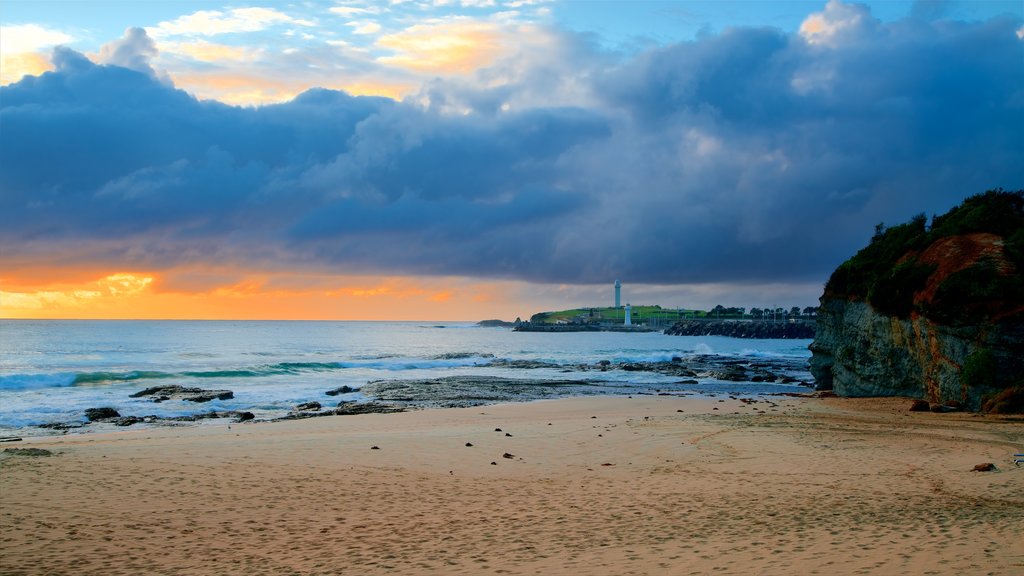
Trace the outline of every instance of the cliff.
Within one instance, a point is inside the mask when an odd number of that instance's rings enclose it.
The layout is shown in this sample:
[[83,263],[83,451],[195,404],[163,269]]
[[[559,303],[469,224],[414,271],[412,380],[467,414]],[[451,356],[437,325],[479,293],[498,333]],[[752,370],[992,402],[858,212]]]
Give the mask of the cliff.
[[821,298],[815,339],[811,346],[811,370],[819,389],[832,389],[840,396],[906,395],[938,404],[957,405],[974,410],[1010,411],[1024,399],[1024,192],[1006,192],[999,190],[972,197],[943,216],[935,216],[929,228],[923,215],[886,231],[880,224],[870,244],[834,271]]

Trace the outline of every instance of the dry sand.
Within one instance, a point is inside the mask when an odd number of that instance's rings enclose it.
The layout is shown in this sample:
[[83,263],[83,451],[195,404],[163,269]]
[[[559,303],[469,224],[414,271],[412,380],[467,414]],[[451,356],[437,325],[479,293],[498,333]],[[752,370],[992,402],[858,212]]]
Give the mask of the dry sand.
[[[1024,451],[1024,420],[964,414],[908,413],[909,400],[770,399],[778,405],[672,397],[582,399],[268,423],[145,430],[32,439],[0,447],[40,447],[56,452],[52,457],[1,456],[0,465],[0,573],[9,574],[899,574],[1024,574],[1024,466],[1014,467],[1011,454]],[[997,472],[973,472],[974,464],[995,462]]]

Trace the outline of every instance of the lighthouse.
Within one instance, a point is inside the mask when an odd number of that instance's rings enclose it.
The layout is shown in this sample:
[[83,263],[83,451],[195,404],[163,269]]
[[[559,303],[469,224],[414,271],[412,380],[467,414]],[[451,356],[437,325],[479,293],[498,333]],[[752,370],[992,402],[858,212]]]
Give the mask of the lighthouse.
[[624,326],[631,326],[631,307],[628,303],[625,307]]
[[614,285],[615,293],[615,307],[617,308],[621,307],[621,284],[619,280],[616,280]]

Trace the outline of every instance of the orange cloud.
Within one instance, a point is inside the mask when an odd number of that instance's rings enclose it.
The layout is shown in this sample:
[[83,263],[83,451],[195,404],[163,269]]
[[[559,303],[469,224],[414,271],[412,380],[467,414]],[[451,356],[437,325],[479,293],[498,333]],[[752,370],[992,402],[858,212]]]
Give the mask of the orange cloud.
[[[307,78],[295,77],[281,77],[271,78],[256,71],[249,73],[231,73],[220,71],[211,74],[191,73],[171,74],[175,86],[204,99],[213,99],[230,104],[244,106],[285,102],[294,98],[311,85]],[[394,99],[400,99],[414,88],[411,84],[378,82],[328,82],[318,78],[316,84],[329,89],[343,90],[352,95],[382,96]]]
[[153,277],[128,273],[116,273],[81,286],[58,286],[47,289],[21,292],[9,291],[0,291],[0,317],[53,317],[53,314],[68,313],[93,308],[105,308],[110,302],[137,297],[144,293],[153,281]]
[[0,60],[0,85],[5,85],[16,82],[29,75],[36,76],[53,69],[48,57],[38,53],[26,52],[22,53],[3,54]]
[[395,54],[378,58],[379,62],[417,71],[444,74],[465,74],[490,64],[508,52],[513,44],[508,31],[493,23],[472,21],[455,21],[436,24],[418,24],[397,33],[382,36],[376,41],[377,46],[392,50]]
[[159,51],[175,54],[181,54],[202,62],[241,62],[254,60],[255,56],[254,50],[247,48],[214,43],[204,40],[197,40],[189,42],[162,42],[158,44]]

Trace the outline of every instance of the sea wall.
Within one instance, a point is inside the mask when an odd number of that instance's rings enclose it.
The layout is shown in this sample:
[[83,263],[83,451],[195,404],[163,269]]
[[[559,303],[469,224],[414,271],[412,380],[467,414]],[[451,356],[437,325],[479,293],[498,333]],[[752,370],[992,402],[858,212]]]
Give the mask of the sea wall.
[[815,337],[815,324],[807,321],[783,322],[736,320],[683,320],[665,330],[665,334],[687,336],[725,336],[739,338],[766,339],[809,339]]
[[971,410],[979,409],[985,397],[1011,385],[1024,371],[1024,337],[1020,323],[1001,325],[950,326],[936,323],[916,313],[905,319],[880,314],[867,303],[839,298],[823,298],[818,314],[817,333],[812,346],[811,372],[819,389],[832,390],[839,396],[908,396],[944,404],[956,403]]

